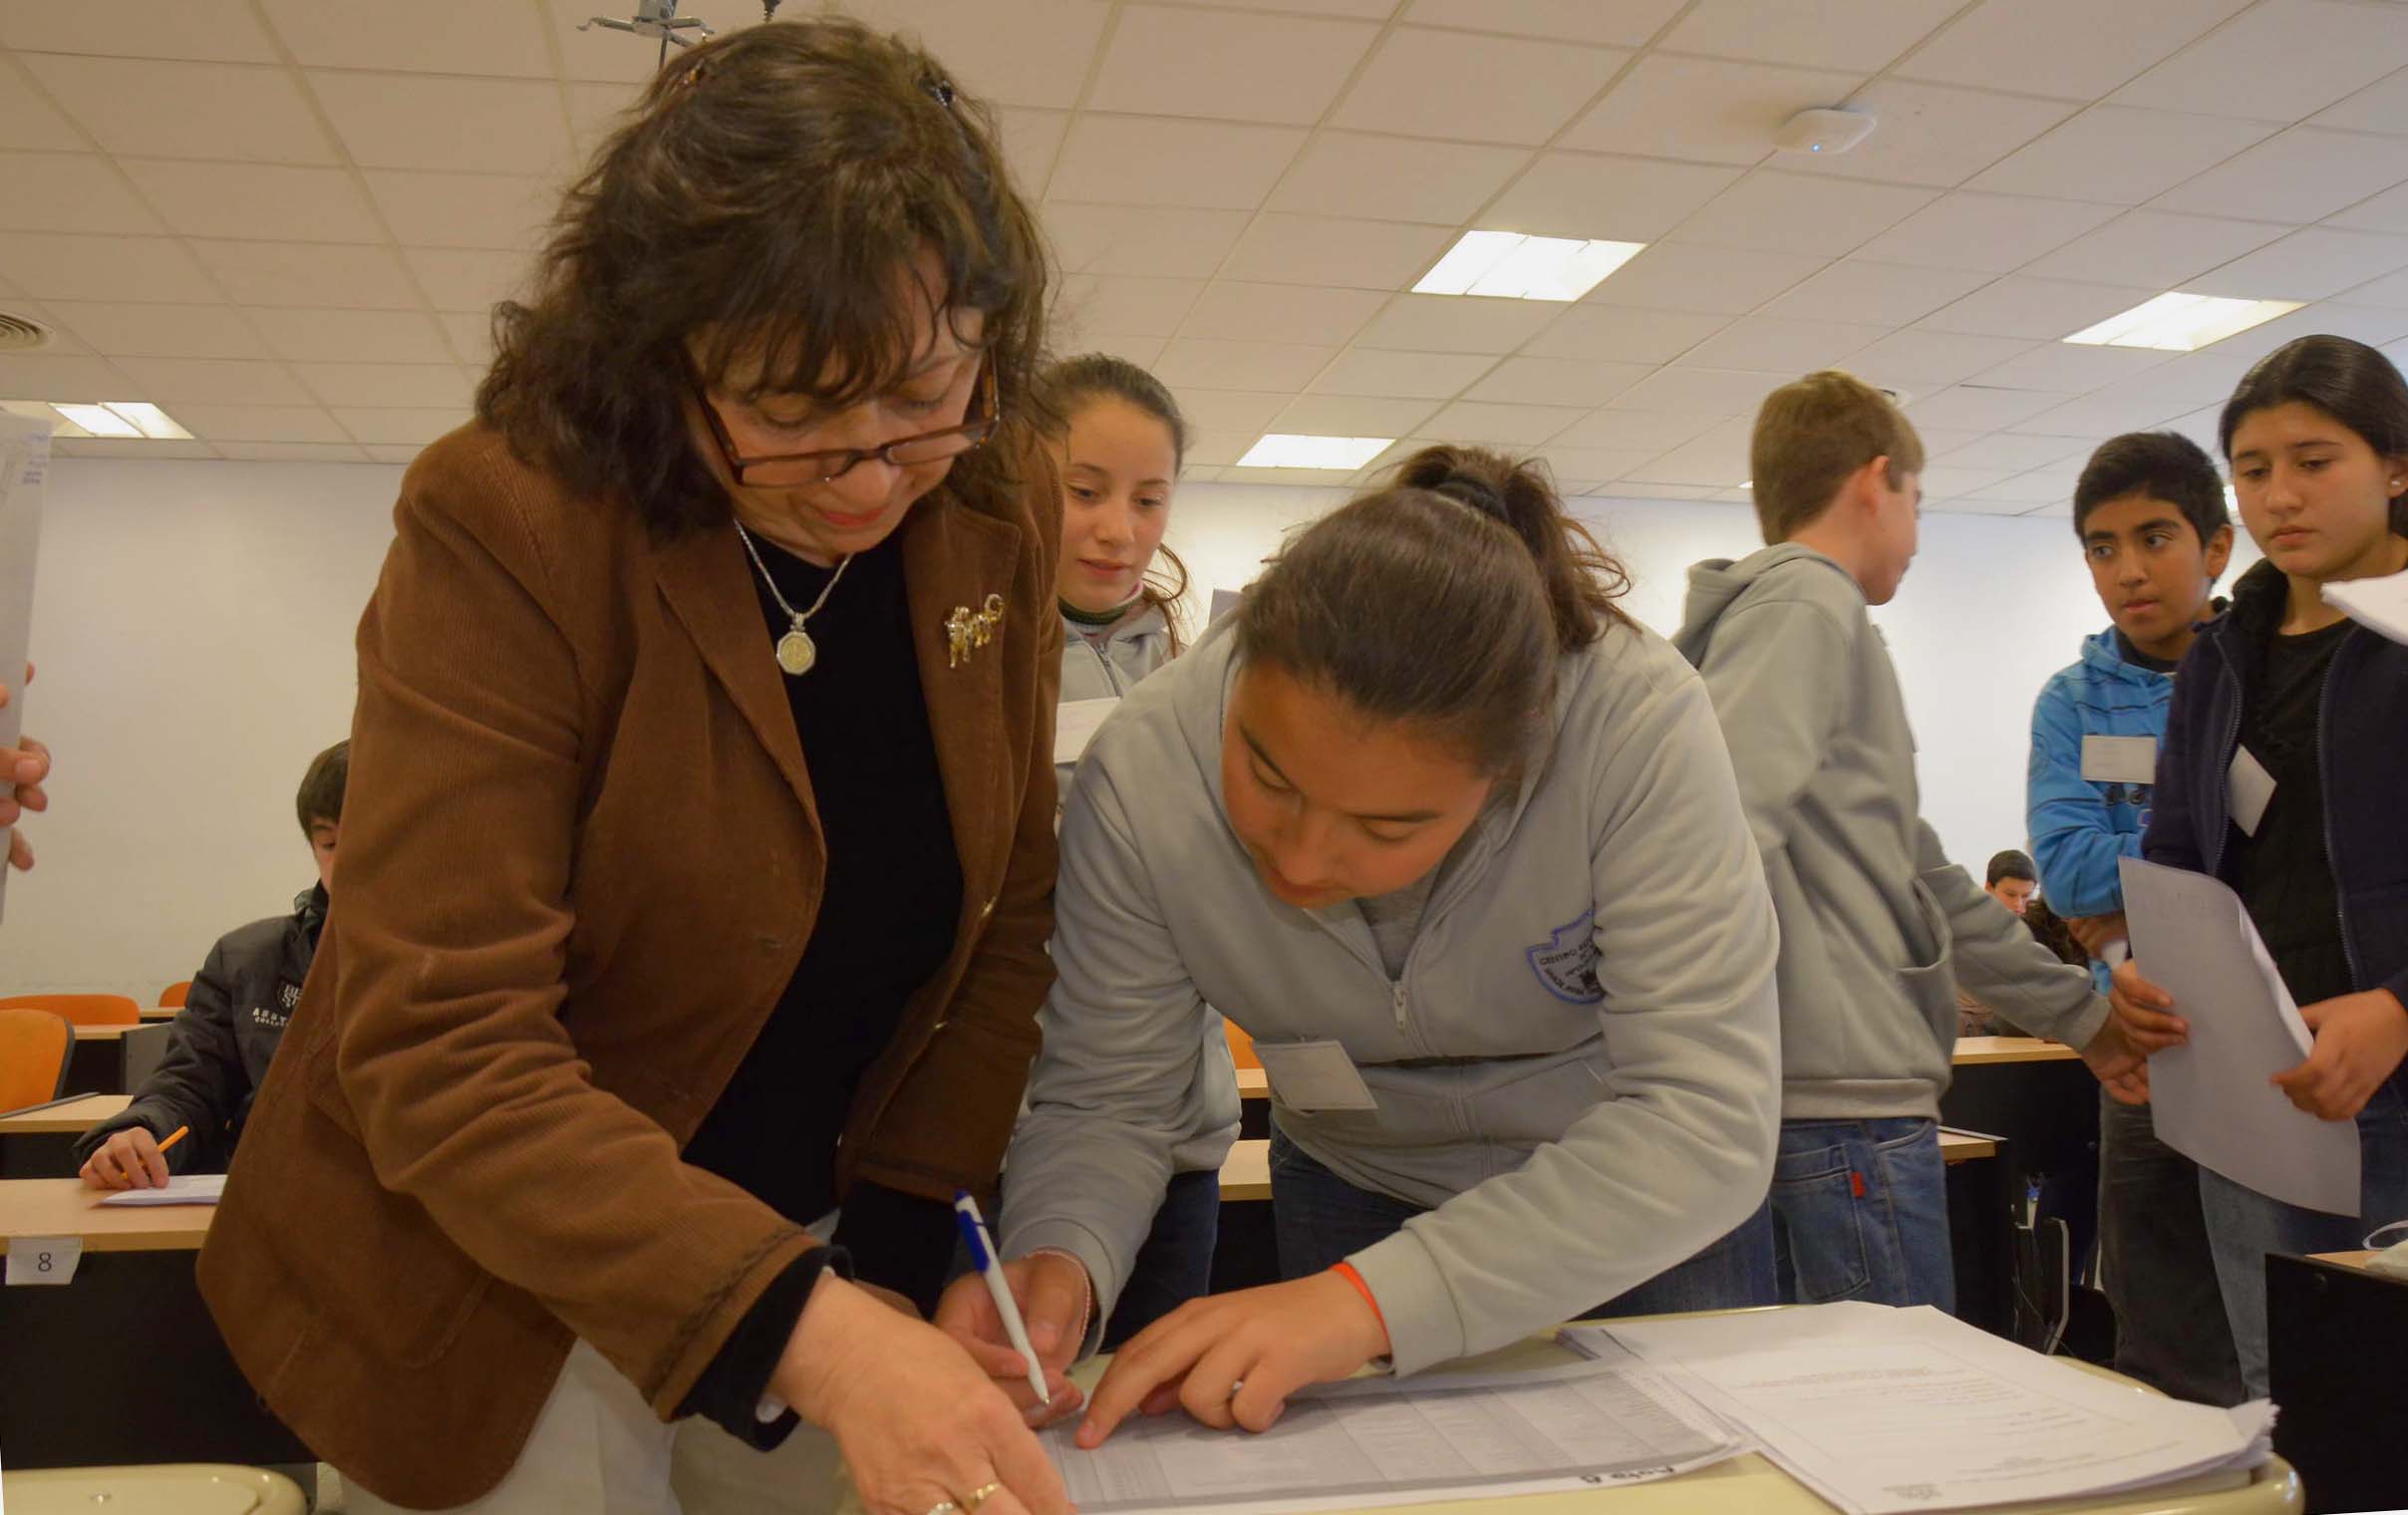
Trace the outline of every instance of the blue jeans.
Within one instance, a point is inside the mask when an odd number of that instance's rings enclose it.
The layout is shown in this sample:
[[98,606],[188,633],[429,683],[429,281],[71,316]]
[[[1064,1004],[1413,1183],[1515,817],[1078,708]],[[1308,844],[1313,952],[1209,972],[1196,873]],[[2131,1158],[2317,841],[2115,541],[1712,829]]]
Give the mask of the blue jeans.
[[1218,1170],[1174,1173],[1106,1327],[1101,1346],[1108,1353],[1184,1303],[1208,1294],[1217,1238],[1220,1195]]
[[[1277,1245],[1282,1276],[1292,1280],[1318,1273],[1396,1232],[1407,1219],[1426,1212],[1427,1207],[1358,1188],[1290,1142],[1273,1118],[1269,1158]],[[1761,1205],[1746,1222],[1689,1259],[1596,1308],[1569,1305],[1565,1318],[1625,1317],[1761,1306],[1775,1303],[1768,1213]]]
[[2269,1253],[2296,1255],[2358,1249],[2367,1233],[2408,1216],[2408,1099],[2402,1098],[2403,1075],[2396,1075],[2377,1090],[2357,1118],[2361,1147],[2361,1215],[2352,1218],[2303,1209],[2258,1193],[2202,1166],[2199,1170],[2201,1198],[2226,1313],[2239,1354],[2244,1382],[2252,1398],[2268,1395],[2265,1257]]
[[1862,1120],[1783,1120],[1770,1199],[1780,1300],[1794,1305],[1859,1300],[1899,1306],[1930,1305],[1954,1314],[1955,1291],[1945,1172],[1936,1122],[1925,1117]]

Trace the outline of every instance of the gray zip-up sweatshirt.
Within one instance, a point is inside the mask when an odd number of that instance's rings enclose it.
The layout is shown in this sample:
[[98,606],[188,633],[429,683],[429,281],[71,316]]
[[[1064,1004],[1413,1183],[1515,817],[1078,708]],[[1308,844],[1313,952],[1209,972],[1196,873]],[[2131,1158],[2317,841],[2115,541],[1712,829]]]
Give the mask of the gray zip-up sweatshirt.
[[1219,763],[1234,640],[1226,624],[1127,696],[1092,741],[1063,818],[1054,954],[1058,979],[1041,1015],[1043,1047],[1008,1160],[1003,1245],[1010,1256],[1056,1246],[1081,1260],[1107,1318],[1166,1186],[1177,1141],[1208,1123],[1189,1107],[1207,1001],[1263,1043],[1334,1039],[1361,1071],[1377,1110],[1276,1114],[1296,1144],[1357,1186],[1435,1208],[1352,1259],[1379,1303],[1399,1372],[1497,1347],[1590,1309],[1691,1256],[1743,1221],[1767,1193],[1778,1110],[1773,913],[1710,707],[1695,676],[1659,637],[1625,626],[1562,662],[1555,699],[1513,791],[1492,803],[1441,868],[1399,977],[1392,983],[1356,904],[1302,912],[1265,891],[1225,815]]
[[1779,976],[1784,1119],[1936,1117],[1956,1037],[1956,981],[2015,1024],[2082,1048],[2098,1033],[2109,1011],[2084,972],[2060,962],[1945,853],[1920,812],[1914,744],[1895,670],[1858,585],[1840,563],[1807,547],[1780,543],[1737,562],[1716,559],[1693,566],[1678,650],[1700,671],[1729,746],[1746,814],[1766,867],[1781,934]]

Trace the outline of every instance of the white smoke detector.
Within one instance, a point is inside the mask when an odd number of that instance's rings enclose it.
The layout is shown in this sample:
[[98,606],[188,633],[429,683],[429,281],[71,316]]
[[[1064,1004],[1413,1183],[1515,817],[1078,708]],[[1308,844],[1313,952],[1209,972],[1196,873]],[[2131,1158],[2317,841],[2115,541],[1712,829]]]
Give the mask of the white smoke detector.
[[1797,113],[1775,134],[1774,145],[1779,151],[1825,156],[1832,156],[1847,152],[1869,136],[1878,124],[1876,118],[1864,112],[1833,108],[1812,108]]

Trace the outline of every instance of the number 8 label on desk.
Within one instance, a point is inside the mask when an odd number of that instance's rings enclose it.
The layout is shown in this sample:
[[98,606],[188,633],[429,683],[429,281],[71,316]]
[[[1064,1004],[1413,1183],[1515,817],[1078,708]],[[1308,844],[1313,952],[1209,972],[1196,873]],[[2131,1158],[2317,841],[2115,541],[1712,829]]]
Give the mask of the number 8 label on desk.
[[5,1280],[7,1286],[32,1285],[64,1285],[71,1282],[79,1264],[84,1243],[81,1237],[16,1237],[9,1240]]

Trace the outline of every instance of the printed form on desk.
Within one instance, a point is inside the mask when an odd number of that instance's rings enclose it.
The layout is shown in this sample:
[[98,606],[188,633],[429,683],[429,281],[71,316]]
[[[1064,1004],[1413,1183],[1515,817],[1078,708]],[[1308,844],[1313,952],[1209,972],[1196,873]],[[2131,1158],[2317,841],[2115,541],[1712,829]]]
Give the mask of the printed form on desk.
[[1592,1359],[1523,1370],[1432,1372],[1409,1378],[1356,1378],[1300,1392],[1273,1429],[1259,1434],[1205,1428],[1181,1413],[1129,1418],[1093,1453],[1076,1449],[1068,1425],[1048,1431],[1044,1439],[1082,1515],[1135,1515],[1153,1511],[1210,1512],[1343,1510],[1601,1487],[1667,1477],[1747,1451],[1745,1442],[1647,1364],[1608,1342]]
[[2179,1401],[2057,1362],[1931,1309],[1843,1303],[1790,1309],[1567,1328],[1561,1339],[1581,1349],[1616,1347],[1632,1351],[1752,1441],[1768,1458],[1843,1511],[1872,1515],[2102,1495],[2207,1474],[2226,1473],[2238,1483],[2269,1456],[2273,1407],[2263,1400],[2230,1410]]
[[221,1201],[225,1174],[188,1174],[171,1176],[164,1187],[146,1189],[130,1189],[112,1192],[98,1202],[106,1206],[145,1207],[186,1205],[213,1205]]

